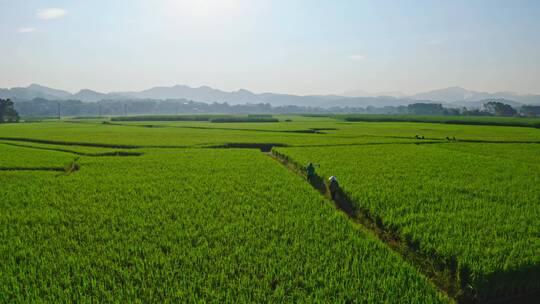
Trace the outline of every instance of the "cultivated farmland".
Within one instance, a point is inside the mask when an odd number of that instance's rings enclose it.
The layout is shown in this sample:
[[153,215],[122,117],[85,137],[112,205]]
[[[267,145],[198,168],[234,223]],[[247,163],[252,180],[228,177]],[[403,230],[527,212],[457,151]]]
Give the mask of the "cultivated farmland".
[[440,148],[448,145],[399,145],[311,148],[274,148],[299,163],[318,162],[323,176],[336,175],[341,177],[341,186],[354,202],[374,219],[428,256],[432,256],[445,267],[456,268],[461,285],[471,290],[464,290],[480,298],[490,298],[518,292],[522,289],[533,290],[540,288],[539,281],[530,278],[540,278],[540,268],[533,266],[540,264],[540,253],[538,229],[540,222],[540,163],[529,163],[539,156],[534,154],[524,155],[515,147],[517,156],[527,160],[514,160],[512,154],[504,158],[486,154],[482,155],[467,151],[471,147],[450,149]]
[[[282,122],[267,122],[145,121],[72,120],[0,125],[0,254],[0,302],[66,301],[219,302],[336,302],[405,303],[486,302],[519,296],[528,301],[540,288],[540,130],[528,127],[474,126],[400,122],[348,122],[328,117],[278,117]],[[355,210],[347,215],[310,185],[299,172],[309,162],[317,163],[316,173],[322,178],[337,175],[343,194]],[[80,171],[63,170],[75,161]]]

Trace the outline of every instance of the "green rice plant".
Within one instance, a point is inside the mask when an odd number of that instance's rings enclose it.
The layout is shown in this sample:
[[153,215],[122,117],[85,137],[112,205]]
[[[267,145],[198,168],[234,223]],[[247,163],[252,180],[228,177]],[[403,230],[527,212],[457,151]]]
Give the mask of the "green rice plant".
[[333,116],[339,119],[352,122],[360,121],[369,122],[416,122],[437,123],[452,124],[475,125],[509,126],[527,127],[540,128],[540,118],[510,117],[480,116],[437,116],[427,115],[423,116],[417,115],[386,115],[364,114],[347,114]]
[[[443,295],[416,270],[365,230],[355,225],[299,177],[259,151],[273,148],[298,163],[317,162],[320,176],[336,175],[344,191],[377,223],[440,268],[449,270],[471,300],[497,299],[538,289],[539,169],[540,131],[533,128],[397,122],[348,122],[322,117],[274,116],[289,123],[212,123],[208,121],[134,121],[106,124],[96,121],[67,121],[0,125],[0,167],[11,171],[0,170],[0,265],[0,302],[64,301],[257,302],[395,302],[418,303],[448,301]],[[76,157],[81,170],[69,175],[45,171],[60,171]],[[133,152],[139,157],[114,157],[121,153]]]
[[[118,149],[97,147],[87,146],[83,146],[59,144],[46,144],[42,143],[25,141],[13,140],[0,140],[0,145],[6,145],[14,147],[27,148],[22,150],[30,151],[26,149],[28,149],[61,152],[67,153],[75,155],[86,156],[93,156],[97,157],[102,156],[140,156],[142,152],[137,151],[133,149]],[[39,154],[39,151],[35,152]]]
[[73,158],[71,154],[54,151],[42,150],[36,150],[31,148],[14,146],[3,144],[0,140],[0,167],[3,168],[54,168],[52,167],[61,168]]
[[[540,289],[540,244],[538,240],[540,228],[540,166],[526,161],[538,159],[540,145],[522,147],[516,144],[500,151],[510,154],[501,158],[501,152],[489,152],[492,145],[468,145],[441,144],[435,145],[399,145],[311,148],[273,148],[299,164],[315,162],[320,164],[319,174],[323,176],[337,175],[341,187],[368,216],[409,244],[410,248],[433,258],[441,267],[455,271],[458,282],[468,296],[481,301],[526,293]],[[513,159],[512,151],[516,151],[517,157]]]
[[267,117],[250,116],[252,117],[228,117],[214,118],[210,120],[213,123],[275,123],[280,121],[277,118]]
[[112,117],[110,121],[208,121],[214,116],[210,115],[138,115],[136,116],[124,116]]
[[451,301],[416,270],[367,231],[352,223],[301,179],[272,159],[255,150],[179,149],[148,149],[144,156],[133,158],[80,158],[80,164],[85,169],[68,176],[29,172],[0,172],[0,262],[0,302],[268,302],[352,302],[391,303],[445,303]]
[[[136,127],[141,124],[148,125],[148,122],[128,122],[121,125],[108,125],[89,123],[47,122],[28,124],[8,124],[0,125],[0,140],[40,140],[42,144],[78,146],[83,147],[97,147],[115,149],[145,147],[197,147],[233,143],[278,143],[291,146],[335,146],[400,143],[424,143],[446,141],[445,137],[455,137],[458,142],[487,142],[496,143],[525,142],[540,143],[540,133],[538,129],[511,127],[451,125],[422,123],[404,123],[388,122],[380,123],[358,122],[350,123],[333,120],[311,122],[313,121],[303,121],[268,123],[229,123],[191,122],[152,122],[157,128]],[[424,136],[425,140],[416,140],[415,135]],[[312,130],[323,130],[317,133]]]

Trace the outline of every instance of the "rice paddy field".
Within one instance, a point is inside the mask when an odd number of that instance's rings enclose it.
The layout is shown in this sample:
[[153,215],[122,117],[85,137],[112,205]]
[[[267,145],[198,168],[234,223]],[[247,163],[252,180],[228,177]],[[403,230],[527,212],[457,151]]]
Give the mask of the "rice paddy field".
[[[106,119],[76,119],[0,125],[0,303],[36,302],[253,302],[428,303],[538,303],[540,287],[540,128],[405,122],[354,122],[326,117],[280,116],[278,122],[213,123],[205,121],[110,121]],[[340,191],[354,212],[349,212],[307,181],[301,172],[309,162],[316,163],[316,175],[324,181],[332,174],[338,178]]]

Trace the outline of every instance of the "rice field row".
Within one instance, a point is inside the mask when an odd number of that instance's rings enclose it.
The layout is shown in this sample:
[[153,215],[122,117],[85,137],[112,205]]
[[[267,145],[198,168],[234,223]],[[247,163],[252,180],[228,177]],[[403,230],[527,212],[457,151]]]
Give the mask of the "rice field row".
[[[456,260],[458,273],[462,274],[461,283],[473,297],[481,299],[498,298],[540,289],[540,176],[540,168],[535,161],[538,154],[532,153],[535,148],[530,146],[509,145],[499,146],[499,150],[488,147],[479,148],[476,154],[470,145],[397,145],[352,147],[302,148],[273,148],[299,164],[316,163],[320,165],[319,172],[322,176],[336,175],[339,179],[341,188],[352,197],[358,208],[366,209],[373,218],[411,244],[416,244],[421,252],[435,255],[450,264]],[[501,158],[501,154],[513,148],[514,154]]]
[[[100,145],[113,149],[125,146],[150,147],[201,147],[229,143],[278,143],[291,146],[359,145],[368,143],[382,143],[447,142],[446,137],[455,138],[459,141],[482,141],[507,143],[516,142],[540,142],[539,130],[531,128],[507,127],[450,125],[419,123],[386,123],[346,122],[323,120],[319,121],[304,121],[261,124],[255,123],[229,123],[215,124],[203,122],[149,122],[159,127],[142,127],[140,122],[123,125],[114,125],[98,123],[75,123],[61,122],[31,123],[15,125],[0,125],[0,140],[25,139],[48,141],[52,144],[60,144],[65,143],[74,145],[80,143]],[[311,130],[320,130],[320,133],[304,133]],[[417,135],[426,139],[418,141],[415,137]]]
[[[0,302],[132,302],[336,302],[444,303],[451,301],[416,270],[369,233],[351,223],[305,183],[272,160],[256,150],[153,150],[138,158],[80,158],[81,171],[67,176],[44,172],[0,172],[1,195],[0,238]],[[37,159],[64,160],[61,152],[31,150]],[[26,148],[9,147],[22,151]]]
[[[417,251],[455,272],[467,299],[481,302],[540,290],[540,131],[532,128],[446,125],[422,123],[385,123],[343,122],[330,119],[290,116],[291,122],[263,123],[150,122],[124,122],[120,125],[103,124],[100,120],[84,122],[52,122],[0,125],[0,167],[14,170],[0,170],[0,239],[0,302],[300,302],[432,303],[455,302],[425,277],[419,265],[411,265],[365,228],[351,221],[305,181],[256,149],[236,149],[281,144],[273,148],[303,167],[309,162],[318,163],[317,173],[324,177],[337,175],[341,187],[362,210]],[[76,159],[81,169],[73,174],[22,169],[62,168]]]

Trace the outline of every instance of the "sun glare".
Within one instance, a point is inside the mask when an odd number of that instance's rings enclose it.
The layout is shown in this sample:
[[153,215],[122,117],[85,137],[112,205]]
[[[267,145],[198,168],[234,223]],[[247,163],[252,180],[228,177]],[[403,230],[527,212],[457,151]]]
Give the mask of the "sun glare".
[[193,20],[206,21],[217,18],[220,19],[238,13],[241,5],[239,0],[167,0],[167,9],[169,14]]

